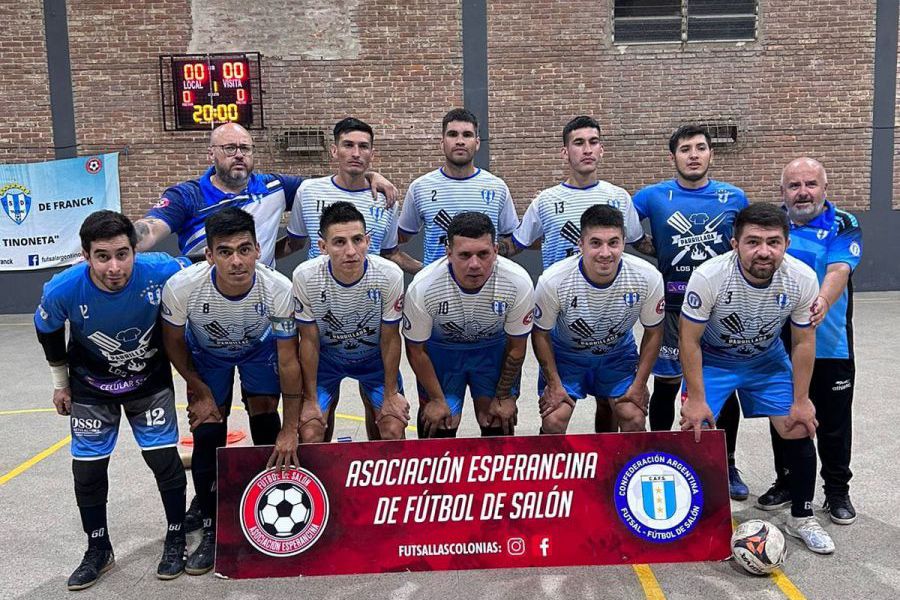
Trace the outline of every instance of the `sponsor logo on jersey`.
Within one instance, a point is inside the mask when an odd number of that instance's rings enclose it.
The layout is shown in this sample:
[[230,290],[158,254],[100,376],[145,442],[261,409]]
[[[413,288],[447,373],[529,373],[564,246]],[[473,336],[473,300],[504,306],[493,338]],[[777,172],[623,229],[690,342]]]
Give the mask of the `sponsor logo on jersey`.
[[170,201],[167,197],[162,197],[154,204],[153,208],[158,209],[166,208],[170,205]]
[[703,508],[703,490],[699,478],[692,467],[676,456],[662,452],[650,452],[636,457],[625,464],[616,479],[614,498],[618,514],[625,526],[634,534],[649,541],[663,543],[672,542],[689,534],[697,524]]
[[17,225],[21,225],[30,213],[32,202],[29,189],[24,186],[14,182],[0,188],[0,201],[4,211],[11,220]]
[[533,322],[535,310],[533,309],[532,309],[525,315],[523,319],[523,323],[524,325],[528,325],[532,323]]
[[665,299],[660,299],[660,300],[657,304],[655,309],[657,314],[663,314],[665,310]]
[[861,253],[861,248],[858,242],[854,241],[849,245],[849,251],[853,257],[859,257]]
[[[707,213],[694,213],[687,217],[679,211],[674,211],[665,222],[679,233],[672,236],[671,244],[681,250],[670,260],[673,266],[677,265],[688,255],[694,262],[701,262],[709,258],[715,257],[718,253],[712,246],[723,243],[723,237],[717,230],[729,213],[723,212],[711,218]],[[701,231],[695,232],[694,227],[699,227]]]
[[683,294],[686,290],[687,286],[687,282],[677,281],[670,281],[666,283],[666,290],[668,293],[679,294]]
[[285,557],[297,555],[312,547],[319,539],[326,528],[330,511],[328,495],[321,481],[311,472],[301,468],[289,468],[281,470],[267,470],[259,473],[245,488],[239,507],[241,527],[247,541],[258,551],[273,557]]
[[399,312],[403,310],[405,294],[401,294],[397,299],[394,304],[393,307],[394,311]]
[[699,295],[695,292],[692,291],[687,294],[686,300],[689,307],[696,309],[700,308],[702,305],[702,301]]

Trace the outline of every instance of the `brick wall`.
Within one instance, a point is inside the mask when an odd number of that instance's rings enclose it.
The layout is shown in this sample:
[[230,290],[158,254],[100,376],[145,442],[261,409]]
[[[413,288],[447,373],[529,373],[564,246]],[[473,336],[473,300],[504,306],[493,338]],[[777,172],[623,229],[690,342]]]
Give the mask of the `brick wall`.
[[[537,192],[564,177],[559,154],[561,128],[573,114],[593,113],[603,125],[606,153],[602,163],[603,177],[630,190],[671,175],[665,143],[672,129],[686,120],[733,119],[739,127],[739,143],[717,153],[714,176],[745,188],[753,200],[775,199],[781,166],[796,155],[808,154],[823,160],[830,171],[830,195],[850,210],[868,207],[874,38],[874,3],[867,0],[761,0],[759,41],[742,44],[615,46],[611,40],[611,0],[590,3],[508,0],[488,3],[492,171],[507,179],[521,213]],[[279,132],[303,126],[329,130],[337,119],[351,114],[372,123],[376,130],[377,167],[403,187],[415,177],[440,164],[439,121],[445,110],[462,102],[460,5],[437,0],[341,2],[350,18],[350,32],[322,26],[309,36],[352,35],[352,44],[337,44],[339,59],[309,59],[309,47],[299,53],[267,54],[262,61],[267,130],[256,132],[258,170],[319,175],[330,171],[326,157],[286,155],[274,143]],[[83,0],[67,2],[79,154],[128,149],[119,162],[124,208],[131,217],[142,214],[168,184],[199,175],[205,167],[206,134],[163,131],[159,105],[158,55],[184,53],[199,34],[193,27],[191,0]],[[4,22],[15,24],[0,41],[0,82],[6,99],[0,119],[0,159],[11,163],[53,158],[41,1],[23,0],[0,8]],[[238,28],[220,33],[236,49],[255,51],[253,34]],[[236,6],[234,0],[192,0],[213,14]],[[305,14],[299,10],[290,15],[272,14],[273,27],[287,27]],[[900,191],[900,169],[895,169],[895,187]],[[21,58],[22,65],[11,64],[7,57]]]

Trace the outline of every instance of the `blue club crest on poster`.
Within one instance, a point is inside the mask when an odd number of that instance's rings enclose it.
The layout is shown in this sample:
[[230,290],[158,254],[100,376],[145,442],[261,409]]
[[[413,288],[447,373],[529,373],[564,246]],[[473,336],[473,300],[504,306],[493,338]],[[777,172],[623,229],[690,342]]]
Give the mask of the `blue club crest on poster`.
[[4,250],[0,259],[0,270],[31,270],[71,265],[81,259],[80,225],[88,215],[98,210],[121,210],[118,168],[118,152],[100,155],[38,163],[0,165],[0,202],[4,215],[0,215],[0,246]]

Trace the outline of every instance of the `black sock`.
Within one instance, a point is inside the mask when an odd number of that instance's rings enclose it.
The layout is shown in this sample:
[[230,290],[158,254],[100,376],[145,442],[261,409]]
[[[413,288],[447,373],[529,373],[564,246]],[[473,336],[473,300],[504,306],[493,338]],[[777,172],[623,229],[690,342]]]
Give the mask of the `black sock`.
[[185,537],[183,526],[185,515],[186,487],[161,491],[160,493],[166,517],[167,525],[167,539],[173,537]]
[[733,392],[726,400],[717,420],[717,427],[724,430],[726,439],[726,445],[728,461],[728,466],[734,466],[736,462],[734,458],[740,420],[740,407],[737,394]]
[[440,428],[432,430],[431,438],[456,438],[457,434],[458,428],[449,428],[445,429]]
[[792,502],[791,513],[793,517],[807,517],[813,515],[812,503],[815,491],[816,471],[816,453],[815,446],[811,438],[806,437],[801,439],[784,440],[785,454],[785,459],[790,471],[789,487]]
[[249,416],[249,423],[252,441],[254,445],[274,445],[281,428],[281,421],[278,412],[273,412]]
[[[507,435],[503,432],[503,428],[501,427],[480,426],[481,434],[482,437],[497,437]],[[512,430],[508,435],[514,435],[514,427]]]
[[649,408],[649,421],[651,431],[666,431],[671,430],[675,417],[675,406],[676,400],[681,384],[680,380],[673,381],[656,377],[654,379],[653,392],[650,399]]
[[225,423],[205,423],[198,426],[194,431],[194,445],[191,471],[201,513],[204,520],[204,527],[213,526],[216,508],[215,482],[216,478],[216,449],[226,445],[227,427]]
[[788,471],[786,466],[785,453],[785,442],[778,433],[776,429],[770,424],[770,435],[772,444],[774,464],[776,475],[776,484],[786,487],[788,484]]
[[81,506],[79,508],[84,532],[88,535],[88,544],[90,548],[94,548],[111,549],[111,543],[108,535],[107,514],[107,507],[105,503],[102,505],[85,507]]

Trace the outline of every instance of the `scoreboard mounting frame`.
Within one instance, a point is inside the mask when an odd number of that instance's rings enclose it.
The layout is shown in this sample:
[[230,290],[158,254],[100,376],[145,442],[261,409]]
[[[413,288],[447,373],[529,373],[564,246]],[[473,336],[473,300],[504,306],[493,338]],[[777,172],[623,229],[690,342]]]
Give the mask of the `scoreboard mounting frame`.
[[224,123],[235,122],[248,129],[264,129],[263,92],[261,84],[261,55],[257,52],[243,53],[228,53],[159,55],[160,92],[163,127],[164,131],[208,131]]

